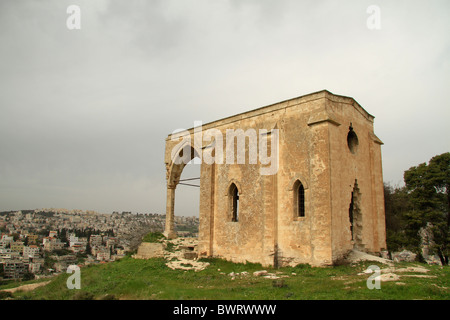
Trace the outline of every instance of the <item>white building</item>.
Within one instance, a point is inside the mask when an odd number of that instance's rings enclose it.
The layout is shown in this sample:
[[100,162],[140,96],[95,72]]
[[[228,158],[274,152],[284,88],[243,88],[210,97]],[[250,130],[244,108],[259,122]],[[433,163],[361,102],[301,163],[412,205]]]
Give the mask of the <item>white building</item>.
[[23,249],[23,253],[22,253],[24,257],[29,257],[31,258],[39,256],[39,252],[40,250],[38,246],[34,245],[29,245],[31,246],[24,246]]
[[98,252],[97,252],[96,256],[97,260],[102,261],[109,261],[111,257],[110,254],[110,250],[102,250]]
[[29,272],[33,273],[34,274],[39,272],[41,267],[41,263],[32,262],[28,264]]
[[49,237],[52,238],[56,238],[57,236],[57,231],[50,231],[49,233]]
[[12,258],[12,254],[11,249],[0,248],[0,263],[4,263]]
[[45,252],[46,251],[50,251],[63,249],[64,247],[64,243],[59,240],[61,239],[53,238],[44,238],[43,243]]
[[90,241],[91,247],[97,246],[101,246],[102,242],[102,236],[100,235],[91,235],[90,237]]

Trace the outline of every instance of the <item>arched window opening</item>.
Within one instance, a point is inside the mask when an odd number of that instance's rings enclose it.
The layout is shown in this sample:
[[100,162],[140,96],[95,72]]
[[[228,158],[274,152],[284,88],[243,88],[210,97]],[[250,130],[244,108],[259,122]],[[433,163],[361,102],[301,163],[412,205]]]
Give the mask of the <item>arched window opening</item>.
[[350,151],[352,154],[356,154],[356,153],[358,149],[359,141],[357,136],[353,129],[352,124],[350,124],[349,131],[347,137],[347,141],[348,147]]
[[231,219],[232,222],[238,222],[239,216],[239,192],[237,187],[233,182],[230,187],[229,194],[230,203]]
[[351,195],[351,200],[349,208],[349,218],[350,224],[351,240],[354,240],[354,236],[353,223],[354,219],[353,215],[354,209],[354,192],[352,192]]
[[294,185],[294,213],[295,217],[305,217],[305,190],[303,184],[298,180],[297,180]]
[[351,240],[354,241],[354,247],[359,250],[364,249],[364,245],[362,241],[363,223],[363,217],[362,213],[361,206],[362,195],[359,188],[357,180],[355,178],[355,183],[352,193],[351,191],[351,196],[349,208],[349,216],[350,228]]

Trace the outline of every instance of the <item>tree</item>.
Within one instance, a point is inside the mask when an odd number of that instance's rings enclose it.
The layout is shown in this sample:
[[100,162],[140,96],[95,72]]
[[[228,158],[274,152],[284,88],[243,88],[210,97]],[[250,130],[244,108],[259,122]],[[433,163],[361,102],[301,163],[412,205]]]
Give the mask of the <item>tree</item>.
[[59,237],[60,241],[66,243],[67,246],[68,241],[69,243],[67,236],[67,230],[64,228],[62,228],[59,232]]
[[13,238],[13,241],[18,241],[20,237],[20,234],[18,233],[14,233],[12,234]]
[[386,237],[387,247],[389,251],[399,251],[405,248],[413,249],[407,236],[405,228],[406,223],[405,214],[411,209],[411,205],[406,188],[404,187],[393,187],[388,184],[384,184],[385,213],[386,223]]
[[85,251],[86,255],[90,255],[92,254],[92,250],[89,242],[89,238],[86,245],[86,249]]
[[404,172],[404,177],[405,185],[412,207],[405,216],[406,220],[406,231],[408,238],[412,240],[415,246],[419,240],[418,234],[419,230],[426,227],[430,228],[433,244],[431,248],[440,258],[442,265],[448,265],[449,260],[450,228],[450,197],[449,193],[450,185],[450,153],[445,153],[431,158],[428,164],[423,163]]
[[25,272],[22,278],[23,281],[26,281],[35,279],[35,275],[32,273],[28,271],[26,272]]

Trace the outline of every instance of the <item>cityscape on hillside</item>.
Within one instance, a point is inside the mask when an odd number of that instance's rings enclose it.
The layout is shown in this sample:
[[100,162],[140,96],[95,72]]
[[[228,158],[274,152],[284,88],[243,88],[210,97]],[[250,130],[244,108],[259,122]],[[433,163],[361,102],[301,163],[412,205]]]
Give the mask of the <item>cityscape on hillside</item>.
[[[0,280],[27,280],[51,276],[65,272],[70,265],[76,265],[80,266],[114,261],[123,257],[128,253],[135,251],[142,240],[143,236],[150,232],[163,232],[165,224],[165,215],[153,213],[145,214],[134,214],[130,212],[114,212],[110,214],[104,214],[93,211],[58,209],[41,209],[0,212]],[[181,216],[175,218],[175,227],[179,235],[185,237],[198,237],[199,217],[185,217]]]

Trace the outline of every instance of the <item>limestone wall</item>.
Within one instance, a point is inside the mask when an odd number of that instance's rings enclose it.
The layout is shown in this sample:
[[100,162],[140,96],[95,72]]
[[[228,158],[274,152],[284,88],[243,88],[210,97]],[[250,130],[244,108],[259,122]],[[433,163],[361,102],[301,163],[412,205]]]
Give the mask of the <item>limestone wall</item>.
[[133,255],[133,258],[138,259],[148,259],[158,257],[164,257],[164,247],[162,243],[147,243],[143,242],[138,248],[137,254]]
[[[264,166],[260,163],[248,164],[248,140],[246,146],[246,164],[201,164],[199,255],[219,256],[238,262],[259,262],[265,265],[309,263],[315,265],[330,264],[355,246],[350,230],[349,207],[356,180],[360,196],[358,200],[358,242],[371,252],[377,252],[385,246],[384,204],[381,159],[381,142],[373,133],[373,118],[351,98],[337,96],[325,91],[290,100],[203,125],[204,131],[210,128],[219,129],[225,139],[227,129],[279,130],[279,171],[273,175],[261,175],[260,168]],[[294,211],[294,193],[293,186],[296,180],[300,180],[305,189],[305,217],[296,217]],[[239,218],[238,222],[232,222],[228,192],[232,182],[239,189]],[[171,165],[170,153],[176,142],[170,141],[169,137],[166,144],[166,163],[168,182],[175,181],[183,168]],[[349,150],[347,139],[350,123],[358,138],[358,147],[356,153]],[[194,129],[190,129],[191,141],[194,141]],[[223,146],[225,155],[226,142]]]

